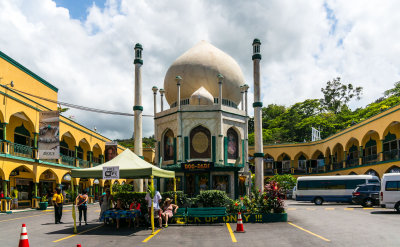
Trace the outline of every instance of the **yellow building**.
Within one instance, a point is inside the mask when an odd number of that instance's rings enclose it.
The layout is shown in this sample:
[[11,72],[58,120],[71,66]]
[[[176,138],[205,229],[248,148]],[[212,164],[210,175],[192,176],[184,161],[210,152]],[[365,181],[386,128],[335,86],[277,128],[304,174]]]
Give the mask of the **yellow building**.
[[[7,196],[11,196],[12,189],[17,188],[20,206],[31,206],[36,207],[36,199],[52,191],[57,186],[63,185],[66,190],[69,183],[67,174],[74,168],[83,168],[95,166],[104,162],[105,143],[111,140],[92,130],[68,118],[60,116],[60,148],[61,158],[57,160],[44,160],[38,159],[38,152],[39,112],[57,110],[57,104],[28,95],[29,94],[57,101],[58,89],[5,54],[0,51],[0,95],[1,99],[0,106],[0,140],[1,144],[0,153],[0,190]],[[90,196],[101,193],[103,186],[107,186],[104,181],[82,180],[77,179],[81,189],[90,188]],[[124,150],[123,146],[118,146],[118,154]],[[5,201],[2,210],[6,208]]]
[[[376,175],[380,177],[385,173],[394,172],[400,172],[400,157],[399,153],[400,149],[399,141],[400,137],[400,104],[389,109],[359,123],[351,127],[341,131],[325,139],[313,142],[290,144],[266,145],[263,147],[264,159],[264,172],[265,178],[274,174],[294,174],[295,176],[314,175],[334,175],[369,174]],[[254,147],[249,147],[249,154],[251,157],[254,153]]]

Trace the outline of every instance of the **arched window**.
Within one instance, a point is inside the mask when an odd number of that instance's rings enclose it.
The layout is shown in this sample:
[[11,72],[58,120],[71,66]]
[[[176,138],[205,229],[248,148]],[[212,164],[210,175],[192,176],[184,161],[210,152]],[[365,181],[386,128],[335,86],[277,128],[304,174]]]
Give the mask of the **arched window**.
[[236,131],[232,128],[229,128],[227,132],[227,137],[228,141],[227,146],[228,159],[237,159],[239,155],[239,146],[238,135]]
[[193,158],[211,158],[211,136],[210,131],[206,128],[202,126],[199,126],[195,128],[190,132],[190,157]]
[[388,133],[383,141],[383,160],[385,161],[390,160],[394,160],[398,159],[398,142],[395,134],[388,132]]
[[164,153],[163,151],[164,157],[164,161],[174,160],[174,135],[172,131],[172,130],[169,129],[167,132],[165,132],[163,140],[163,147]]
[[22,145],[31,146],[31,136],[29,131],[25,128],[24,124],[23,124],[20,126],[15,128],[14,135],[14,143],[20,144]]
[[366,143],[365,148],[365,152],[364,156],[365,160],[365,163],[369,163],[377,161],[377,146],[376,141],[370,138],[370,140]]

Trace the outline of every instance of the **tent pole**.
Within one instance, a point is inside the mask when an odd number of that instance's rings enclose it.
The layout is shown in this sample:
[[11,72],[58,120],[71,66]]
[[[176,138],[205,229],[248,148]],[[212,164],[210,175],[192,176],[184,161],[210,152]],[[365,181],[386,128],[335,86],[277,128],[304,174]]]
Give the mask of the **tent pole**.
[[[152,233],[151,233],[153,236],[154,232],[154,202],[153,204],[154,200],[154,198],[152,195],[151,197],[151,201],[152,199],[151,206],[151,221]],[[151,176],[150,179],[151,179],[150,184],[151,182],[151,187],[153,190],[154,186],[153,182],[153,176]],[[153,195],[155,196],[155,194]]]
[[76,221],[75,202],[76,204],[76,196],[74,192],[75,191],[74,188],[74,181],[73,183],[74,178],[71,178],[71,192],[72,190],[71,200],[73,201],[72,210],[72,217],[74,221],[74,233],[77,234]]
[[176,177],[173,178],[174,186],[174,196],[175,198],[174,199],[176,200],[174,201],[177,206],[178,204],[177,200],[176,185]]

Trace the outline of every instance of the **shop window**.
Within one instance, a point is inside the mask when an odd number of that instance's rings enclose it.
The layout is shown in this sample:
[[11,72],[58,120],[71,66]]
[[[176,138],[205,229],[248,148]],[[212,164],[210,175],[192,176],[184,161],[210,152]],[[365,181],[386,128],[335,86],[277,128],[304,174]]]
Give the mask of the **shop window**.
[[213,177],[212,175],[213,187],[211,187],[215,190],[219,190],[224,191],[227,193],[231,192],[230,191],[229,180],[230,176],[228,175],[214,175]]
[[164,155],[164,161],[174,160],[174,135],[172,131],[173,130],[168,130],[164,135],[163,143]]
[[190,132],[190,154],[191,158],[211,158],[211,136],[210,131],[206,128],[202,126],[199,126],[195,128]]
[[207,174],[199,174],[199,191],[204,191],[209,189],[209,175]]
[[232,128],[229,128],[227,132],[227,136],[228,142],[227,146],[228,159],[237,159],[239,155],[239,146],[238,135],[236,131]]

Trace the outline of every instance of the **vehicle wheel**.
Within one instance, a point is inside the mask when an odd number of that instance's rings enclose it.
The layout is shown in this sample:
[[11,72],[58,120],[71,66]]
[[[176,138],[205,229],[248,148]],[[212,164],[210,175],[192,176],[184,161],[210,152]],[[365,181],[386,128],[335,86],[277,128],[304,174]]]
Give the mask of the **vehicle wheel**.
[[396,211],[399,213],[400,213],[400,202],[397,202],[395,206]]
[[323,199],[320,197],[318,197],[314,199],[314,203],[317,205],[322,205],[323,203]]
[[363,207],[372,207],[373,206],[373,202],[372,198],[366,198],[363,203]]

